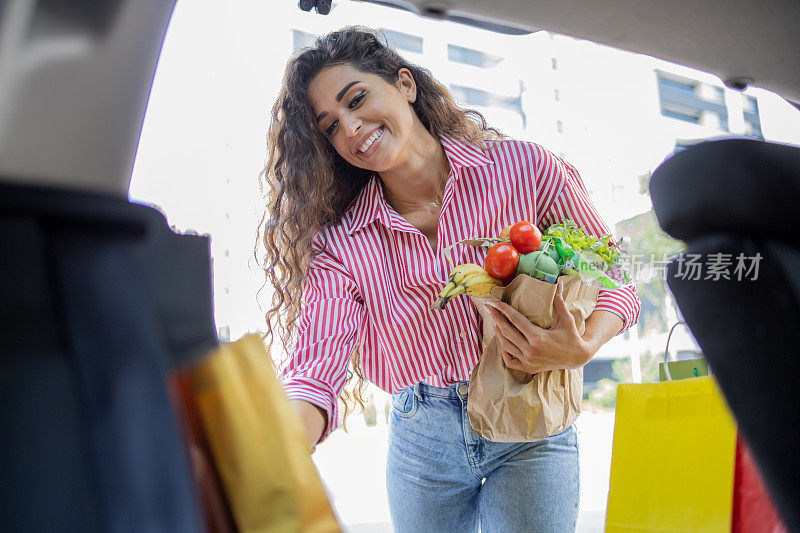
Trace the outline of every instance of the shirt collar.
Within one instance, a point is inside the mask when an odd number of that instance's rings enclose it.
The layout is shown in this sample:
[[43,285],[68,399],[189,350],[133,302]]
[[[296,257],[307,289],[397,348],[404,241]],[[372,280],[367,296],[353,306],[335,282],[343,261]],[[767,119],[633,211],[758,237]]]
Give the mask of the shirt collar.
[[485,151],[470,144],[465,143],[451,136],[445,135],[439,137],[451,167],[451,171],[457,179],[461,177],[463,168],[478,167],[483,167],[493,165],[494,161],[488,157]]
[[[379,217],[384,226],[391,227],[392,219],[388,202],[384,198],[382,188],[377,173],[373,173],[370,179],[361,190],[343,215],[342,222],[344,229],[351,235],[359,231]],[[465,143],[449,135],[439,135],[440,140],[451,168],[450,177],[457,180],[461,177],[463,168],[490,166],[495,162],[487,156],[485,151],[470,144]]]

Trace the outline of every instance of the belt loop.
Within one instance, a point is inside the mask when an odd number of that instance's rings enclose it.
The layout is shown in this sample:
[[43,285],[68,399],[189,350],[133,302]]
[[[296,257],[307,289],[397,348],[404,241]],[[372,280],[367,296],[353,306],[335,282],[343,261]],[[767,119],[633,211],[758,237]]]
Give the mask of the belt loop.
[[423,398],[422,394],[420,390],[420,383],[416,383],[413,387],[414,394],[416,398],[417,398],[419,402],[423,402]]

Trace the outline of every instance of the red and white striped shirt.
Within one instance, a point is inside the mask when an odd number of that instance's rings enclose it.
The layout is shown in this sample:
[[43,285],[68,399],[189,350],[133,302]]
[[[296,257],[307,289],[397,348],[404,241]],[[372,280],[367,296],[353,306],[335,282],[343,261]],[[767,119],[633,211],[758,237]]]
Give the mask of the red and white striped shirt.
[[[513,140],[501,141],[485,151],[442,135],[441,141],[450,165],[441,206],[435,254],[426,236],[402,217],[385,201],[378,177],[375,173],[350,205],[337,225],[325,229],[328,241],[326,249],[311,262],[303,291],[304,307],[300,315],[297,343],[283,372],[284,388],[288,398],[306,400],[328,412],[328,425],[322,441],[337,425],[337,399],[343,388],[352,351],[359,345],[364,377],[391,394],[419,382],[442,387],[468,379],[481,354],[481,320],[469,297],[454,297],[443,311],[429,309],[448,277],[450,268],[443,250],[461,240],[478,236],[497,236],[505,226],[526,219],[543,228],[567,218],[597,236],[610,232],[592,204],[576,169],[538,144]],[[623,331],[638,321],[640,302],[633,284],[616,290],[601,290],[596,309],[616,313],[624,322]],[[457,244],[451,251],[454,263],[482,263],[488,249]],[[314,240],[315,249],[322,249],[322,232]]]

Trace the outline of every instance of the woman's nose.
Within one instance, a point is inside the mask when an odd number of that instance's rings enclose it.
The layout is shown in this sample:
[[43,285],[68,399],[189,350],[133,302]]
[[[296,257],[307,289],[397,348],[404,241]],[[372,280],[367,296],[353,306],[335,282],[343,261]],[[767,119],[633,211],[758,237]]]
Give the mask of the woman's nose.
[[345,131],[348,136],[352,136],[359,132],[363,124],[363,122],[358,118],[354,116],[350,116],[346,117],[342,117],[340,120],[345,129]]

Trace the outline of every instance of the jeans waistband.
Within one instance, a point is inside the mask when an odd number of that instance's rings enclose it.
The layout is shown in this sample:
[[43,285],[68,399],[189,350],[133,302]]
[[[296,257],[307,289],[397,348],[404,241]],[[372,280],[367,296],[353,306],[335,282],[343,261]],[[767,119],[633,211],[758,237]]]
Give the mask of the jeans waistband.
[[423,383],[417,383],[411,387],[415,396],[420,400],[424,400],[424,396],[429,396],[445,398],[452,398],[457,399],[466,396],[466,386],[468,386],[469,381],[461,381],[446,387],[437,387]]

